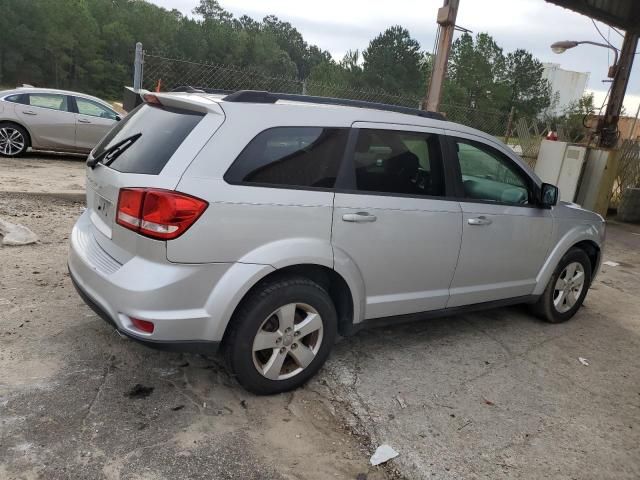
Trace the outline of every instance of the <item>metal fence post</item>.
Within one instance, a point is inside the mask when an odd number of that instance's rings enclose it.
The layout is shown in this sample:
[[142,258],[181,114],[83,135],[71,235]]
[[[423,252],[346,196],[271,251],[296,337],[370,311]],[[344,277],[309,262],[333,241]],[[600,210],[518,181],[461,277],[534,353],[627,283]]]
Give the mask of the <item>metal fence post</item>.
[[137,42],[135,49],[134,70],[134,74],[133,85],[134,91],[138,92],[142,87],[143,63],[143,46],[141,42]]
[[512,129],[512,125],[515,109],[516,108],[512,106],[508,117],[507,126],[506,130],[505,135],[504,143],[508,145],[508,142],[510,138]]
[[302,95],[307,95],[307,81],[305,78],[302,82]]

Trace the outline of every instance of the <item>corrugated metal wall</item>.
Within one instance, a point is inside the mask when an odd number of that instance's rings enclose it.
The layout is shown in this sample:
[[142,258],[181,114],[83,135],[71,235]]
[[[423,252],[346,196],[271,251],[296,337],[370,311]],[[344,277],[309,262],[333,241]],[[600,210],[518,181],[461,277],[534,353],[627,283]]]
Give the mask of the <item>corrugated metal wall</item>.
[[559,64],[551,63],[543,63],[544,68],[543,77],[547,79],[551,84],[554,95],[557,91],[558,102],[551,111],[556,115],[561,113],[570,103],[579,99],[583,96],[590,74],[587,72],[578,72],[561,69]]

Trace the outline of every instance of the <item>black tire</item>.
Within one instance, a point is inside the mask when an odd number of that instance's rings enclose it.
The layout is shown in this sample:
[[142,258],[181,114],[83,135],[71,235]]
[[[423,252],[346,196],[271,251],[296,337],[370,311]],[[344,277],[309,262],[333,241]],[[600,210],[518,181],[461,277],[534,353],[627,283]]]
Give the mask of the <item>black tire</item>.
[[0,137],[5,132],[17,132],[21,138],[22,148],[14,152],[10,151],[7,149],[3,148],[4,144],[1,137],[0,139],[0,156],[13,158],[21,156],[26,152],[30,145],[30,138],[28,132],[22,127],[16,124],[8,122],[0,122]]
[[[581,306],[586,296],[588,290],[591,284],[591,263],[588,256],[583,250],[576,248],[572,248],[565,255],[559,263],[542,295],[532,307],[534,313],[544,320],[550,323],[562,323],[572,318]],[[566,267],[575,262],[579,263],[582,267],[584,272],[584,283],[582,289],[573,306],[565,312],[559,311],[554,302],[556,291],[555,287],[560,276]]]
[[[228,368],[242,386],[249,391],[261,395],[274,394],[294,389],[302,385],[319,370],[326,360],[335,341],[337,330],[337,314],[333,303],[327,291],[320,285],[304,277],[292,276],[265,282],[254,288],[243,301],[234,314],[223,343],[223,351]],[[259,330],[266,327],[265,322],[279,322],[276,313],[282,307],[293,303],[304,304],[319,313],[322,324],[322,336],[318,339],[317,351],[312,361],[298,373],[288,379],[269,379],[261,373],[254,362],[253,344]],[[290,365],[295,366],[293,353],[285,353],[285,366]],[[256,355],[275,355],[277,351],[270,348]],[[296,319],[301,317],[305,312],[296,307],[295,312]],[[292,341],[291,337],[287,338],[281,337],[279,341],[284,345]],[[285,348],[296,348],[296,339],[290,344]]]

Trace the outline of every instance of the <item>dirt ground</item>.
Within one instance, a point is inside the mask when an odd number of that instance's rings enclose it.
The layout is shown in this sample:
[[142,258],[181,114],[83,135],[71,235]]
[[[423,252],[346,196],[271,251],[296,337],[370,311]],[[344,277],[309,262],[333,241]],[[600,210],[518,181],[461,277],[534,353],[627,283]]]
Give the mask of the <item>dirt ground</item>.
[[[180,478],[253,479],[511,478],[556,478],[567,479],[640,478],[640,266],[640,227],[610,223],[605,258],[621,263],[616,267],[604,267],[578,316],[564,325],[548,325],[530,316],[523,308],[509,308],[366,331],[339,342],[325,368],[310,384],[292,393],[260,398],[246,393],[225,373],[218,358],[157,352],[115,335],[78,297],[65,270],[68,234],[83,205],[56,194],[82,182],[83,163],[49,157],[0,162],[0,218],[29,227],[42,238],[38,244],[20,247],[0,247],[0,479],[176,479]],[[380,443],[388,443],[401,453],[384,468],[368,466],[369,457]],[[46,169],[46,186],[38,173]]]
[[5,192],[39,194],[43,195],[54,194],[59,198],[65,198],[75,200],[82,200],[84,194],[85,182],[84,163],[87,156],[77,155],[64,155],[52,153],[40,153],[36,156],[32,155],[19,159],[0,158],[0,191]]

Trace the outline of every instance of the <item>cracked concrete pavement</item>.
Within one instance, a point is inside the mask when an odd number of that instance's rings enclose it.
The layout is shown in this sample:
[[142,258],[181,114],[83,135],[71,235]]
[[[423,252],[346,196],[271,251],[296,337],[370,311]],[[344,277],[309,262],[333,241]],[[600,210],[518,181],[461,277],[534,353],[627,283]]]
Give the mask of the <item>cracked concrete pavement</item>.
[[[218,358],[156,352],[117,336],[82,303],[67,278],[65,262],[68,234],[82,204],[55,198],[56,180],[45,186],[29,186],[39,166],[33,157],[24,169],[0,159],[0,191],[8,191],[4,167],[20,177],[22,191],[53,193],[48,197],[11,193],[0,193],[0,217],[28,226],[41,236],[40,244],[0,249],[0,479],[117,478],[145,479],[180,478],[418,478],[640,478],[640,323],[639,302],[640,227],[610,224],[605,258],[621,263],[618,267],[604,267],[578,316],[566,324],[548,325],[530,316],[524,308],[515,307],[360,332],[338,342],[326,366],[313,382],[291,394],[258,398],[243,391],[221,366]],[[368,458],[380,443],[389,443],[401,454],[384,467],[369,467]],[[80,175],[83,163],[60,161],[63,168]],[[47,168],[56,171],[56,159],[46,158]],[[58,172],[50,178],[71,178]],[[588,367],[579,362],[578,357],[587,358]]]
[[[621,263],[617,268],[604,266],[579,314],[571,321],[558,325],[545,324],[530,315],[524,307],[499,309],[377,330],[365,331],[339,344],[326,369],[334,382],[331,386],[349,410],[354,428],[375,444],[389,442],[401,453],[395,463],[407,478],[544,478],[565,479],[640,478],[640,303],[637,290],[640,285],[640,228],[627,225],[609,224],[605,258]],[[578,360],[585,357],[588,367]]]

